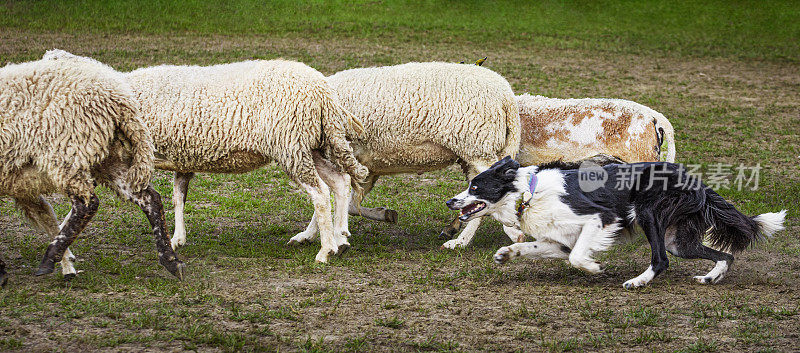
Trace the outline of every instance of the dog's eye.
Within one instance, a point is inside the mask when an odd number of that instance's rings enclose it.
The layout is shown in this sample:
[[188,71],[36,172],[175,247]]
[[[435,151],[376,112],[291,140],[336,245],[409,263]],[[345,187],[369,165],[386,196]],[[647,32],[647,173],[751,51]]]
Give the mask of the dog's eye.
[[478,189],[478,187],[473,185],[473,186],[470,187],[470,190],[474,191]]

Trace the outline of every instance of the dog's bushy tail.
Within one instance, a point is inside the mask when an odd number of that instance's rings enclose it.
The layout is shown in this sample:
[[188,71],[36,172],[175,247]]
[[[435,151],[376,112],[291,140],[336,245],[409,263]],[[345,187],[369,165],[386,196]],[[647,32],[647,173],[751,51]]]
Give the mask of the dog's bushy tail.
[[771,236],[776,232],[784,229],[783,224],[785,218],[786,210],[775,213],[767,213],[751,217],[744,215],[710,188],[705,188],[706,197],[705,214],[706,226],[710,227],[708,235],[712,246],[722,251],[726,251],[735,253],[744,250],[755,243]]

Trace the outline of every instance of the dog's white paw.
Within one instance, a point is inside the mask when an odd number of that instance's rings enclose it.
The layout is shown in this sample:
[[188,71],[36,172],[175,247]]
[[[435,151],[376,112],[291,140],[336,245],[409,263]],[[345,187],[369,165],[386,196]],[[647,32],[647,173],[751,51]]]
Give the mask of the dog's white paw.
[[446,242],[441,246],[441,248],[452,249],[460,248],[464,248],[466,245],[462,243],[457,239],[453,239]]
[[627,281],[622,286],[626,289],[632,289],[642,287],[648,284],[650,282],[647,280],[638,277]]
[[498,264],[504,264],[511,260],[514,256],[513,255],[513,251],[508,247],[502,247],[497,251],[493,257],[494,261]]
[[580,269],[591,274],[600,274],[604,272],[604,269],[599,263],[595,262],[591,262],[587,263],[583,263],[579,268]]
[[704,276],[695,276],[693,277],[695,281],[701,284],[712,284],[716,283],[720,280],[722,276],[720,276],[716,278],[711,277],[711,276],[706,275]]

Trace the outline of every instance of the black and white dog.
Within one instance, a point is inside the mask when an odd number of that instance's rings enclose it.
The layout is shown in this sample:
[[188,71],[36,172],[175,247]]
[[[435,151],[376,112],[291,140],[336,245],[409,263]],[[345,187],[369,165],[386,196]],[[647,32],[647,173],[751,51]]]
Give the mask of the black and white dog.
[[[687,174],[682,165],[664,162],[617,164],[562,171],[557,164],[525,167],[510,158],[506,157],[472,179],[468,189],[445,203],[450,209],[461,210],[460,220],[464,222],[489,214],[506,226],[520,229],[537,241],[518,243],[499,249],[494,256],[495,262],[504,263],[516,257],[568,259],[573,266],[594,274],[602,272],[601,266],[592,258],[594,253],[606,250],[620,238],[621,230],[638,225],[642,228],[652,250],[651,266],[639,276],[624,283],[625,289],[644,286],[668,267],[667,251],[678,257],[710,259],[716,265],[707,275],[694,277],[700,284],[715,283],[723,277],[734,258],[730,253],[742,251],[755,242],[782,229],[786,211],[747,217],[696,178]],[[706,233],[712,248],[702,245]]]

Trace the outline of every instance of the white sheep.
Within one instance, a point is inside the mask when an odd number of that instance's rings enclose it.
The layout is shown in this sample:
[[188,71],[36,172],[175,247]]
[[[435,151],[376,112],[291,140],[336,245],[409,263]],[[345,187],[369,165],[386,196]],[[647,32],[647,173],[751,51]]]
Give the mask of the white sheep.
[[[142,208],[153,227],[160,261],[171,273],[181,278],[184,264],[178,260],[170,247],[164,221],[160,195],[149,184],[153,169],[153,143],[139,116],[139,105],[124,79],[112,69],[92,59],[76,56],[60,50],[53,50],[46,53],[42,60],[5,66],[0,71],[0,196],[10,196],[34,226],[54,237],[35,275],[51,273],[60,259],[65,278],[71,278],[76,274],[68,248],[99,208],[99,200],[94,191],[96,182],[102,183]],[[51,207],[41,195],[59,191],[71,199],[72,209],[60,227]],[[6,283],[4,264],[0,261],[0,283]]]
[[327,262],[329,255],[340,253],[348,248],[347,207],[346,192],[344,201],[337,199],[334,219],[331,218],[330,190],[327,185],[343,185],[346,191],[352,176],[356,180],[363,180],[368,170],[356,160],[346,138],[364,132],[357,118],[344,109],[321,73],[301,63],[282,60],[252,61],[210,66],[159,66],[139,69],[125,74],[142,104],[143,117],[153,136],[156,152],[155,168],[175,171],[173,199],[176,213],[176,229],[172,241],[173,248],[185,244],[184,205],[190,179],[198,172],[223,173],[242,173],[261,167],[273,160],[311,196],[316,211],[312,222],[322,229],[322,247],[316,257],[316,261]]
[[[504,156],[517,154],[520,138],[519,114],[511,87],[505,79],[493,71],[479,66],[450,63],[432,62],[428,63],[409,63],[395,66],[353,69],[340,72],[328,77],[328,81],[337,92],[343,106],[362,120],[365,131],[364,135],[351,141],[357,159],[368,168],[370,173],[363,185],[364,193],[369,192],[379,176],[401,173],[419,173],[440,169],[456,163],[460,164],[468,179],[473,177]],[[366,208],[360,206],[360,198],[354,193],[350,207],[350,214],[383,221],[396,222],[398,212],[384,208]],[[291,242],[306,242],[314,239],[317,230],[312,222],[305,231],[292,238]],[[462,235],[471,238],[481,221],[476,219],[468,224]],[[444,246],[453,246],[451,241]]]
[[[618,163],[652,162],[661,160],[661,146],[665,141],[667,149],[663,157],[664,161],[675,162],[675,145],[673,128],[670,122],[660,113],[648,107],[631,101],[618,99],[561,99],[523,94],[515,97],[519,108],[522,133],[520,149],[516,159],[523,166],[539,165],[559,161],[564,165],[577,168],[583,160],[591,160],[599,164]],[[449,235],[455,234],[461,225],[457,218],[442,233]],[[460,246],[467,246],[473,239],[465,237],[463,232],[455,242]],[[524,235],[520,233],[517,237],[510,238],[515,242],[524,241]]]

